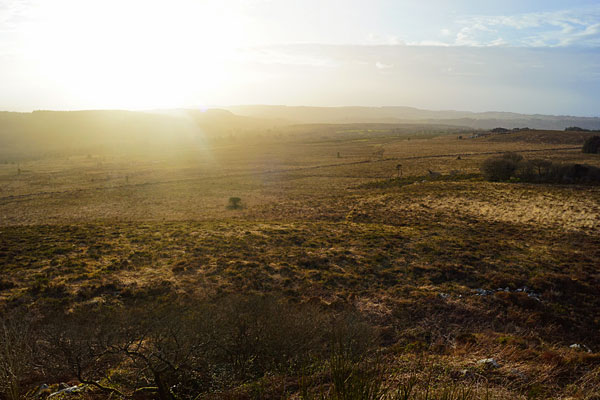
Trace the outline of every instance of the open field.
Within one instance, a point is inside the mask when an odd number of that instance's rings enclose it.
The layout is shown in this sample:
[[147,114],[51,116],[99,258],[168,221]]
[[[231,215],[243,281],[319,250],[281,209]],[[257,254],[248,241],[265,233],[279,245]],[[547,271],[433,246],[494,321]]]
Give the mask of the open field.
[[[7,316],[24,309],[41,324],[49,310],[60,310],[65,315],[106,307],[126,308],[163,299],[168,303],[219,302],[232,294],[273,298],[282,303],[313,305],[327,313],[356,312],[373,333],[367,358],[386,360],[385,384],[393,387],[410,373],[436,387],[463,386],[473,391],[472,397],[441,397],[434,398],[543,399],[597,399],[600,392],[600,186],[484,182],[478,170],[481,162],[492,155],[510,151],[532,158],[600,166],[600,156],[580,153],[582,137],[556,140],[571,132],[514,134],[486,138],[458,139],[460,133],[406,132],[343,126],[346,137],[328,127],[281,128],[283,135],[242,140],[234,138],[149,152],[93,153],[33,158],[0,164],[0,304]],[[284,398],[301,396],[306,375],[311,379],[311,390],[325,390],[335,384],[315,361],[310,372],[272,368],[205,383],[199,398]],[[34,388],[41,384],[80,383],[83,379],[68,371],[55,374],[35,368],[21,384]],[[116,376],[129,365],[124,361],[106,368],[101,384],[125,391],[125,378]],[[229,197],[241,197],[242,209],[226,209]],[[83,396],[100,396],[98,387]],[[491,358],[498,367],[477,361]],[[399,163],[404,179],[397,179]]]

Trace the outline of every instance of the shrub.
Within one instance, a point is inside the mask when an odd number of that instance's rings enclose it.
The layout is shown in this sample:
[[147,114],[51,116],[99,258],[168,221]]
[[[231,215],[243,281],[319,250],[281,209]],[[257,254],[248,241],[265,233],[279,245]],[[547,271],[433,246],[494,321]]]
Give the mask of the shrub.
[[542,159],[534,159],[529,161],[528,160],[528,164],[531,169],[532,173],[539,178],[546,176],[550,171],[553,164],[551,161]]
[[242,198],[236,197],[230,197],[229,200],[227,207],[227,209],[240,209],[242,208],[241,199]]
[[508,158],[500,157],[493,157],[485,160],[481,166],[481,171],[485,179],[492,181],[502,181],[509,180],[514,174],[518,167],[518,163]]
[[380,360],[355,362],[348,358],[343,353],[334,353],[330,361],[330,376],[332,383],[330,395],[330,400],[379,400],[383,398],[385,394],[384,378],[385,374],[385,366]]
[[592,166],[579,164],[567,164],[563,165],[554,163],[550,170],[549,178],[545,181],[560,183],[600,183],[600,168]]
[[498,156],[486,159],[482,164],[480,168],[485,179],[491,181],[502,181],[521,182],[575,184],[596,184],[600,183],[600,168],[588,165],[578,164],[568,164],[554,163],[548,160],[539,159],[525,160],[521,155],[514,153],[506,153],[499,157]]
[[29,320],[23,315],[16,315],[11,318],[0,317],[0,398],[4,397],[9,400],[17,400],[22,398],[23,392],[21,385],[21,381],[27,376],[31,375],[33,368],[33,361],[34,347],[32,339],[31,341],[33,331]]
[[582,148],[582,152],[585,153],[596,154],[600,153],[600,136],[595,135],[589,138],[585,141]]
[[511,161],[515,163],[519,163],[520,162],[524,159],[523,156],[517,153],[513,152],[505,152],[501,157],[502,159]]

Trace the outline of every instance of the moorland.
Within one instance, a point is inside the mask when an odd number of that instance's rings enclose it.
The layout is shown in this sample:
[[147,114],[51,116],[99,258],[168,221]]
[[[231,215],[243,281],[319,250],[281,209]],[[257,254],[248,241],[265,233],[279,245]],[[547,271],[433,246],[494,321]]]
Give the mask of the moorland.
[[[0,161],[0,393],[8,399],[56,396],[67,398],[183,398],[480,399],[596,399],[600,391],[600,185],[554,184],[485,181],[479,168],[487,158],[511,152],[533,159],[600,166],[599,154],[582,154],[582,142],[594,133],[532,130],[493,135],[460,126],[381,123],[296,125],[237,117],[233,121],[219,113],[209,121],[194,114],[176,139],[164,129],[170,117],[161,114],[143,122],[115,115],[136,133],[124,140],[110,121],[87,139],[79,134],[83,122],[55,122],[47,142],[37,140],[35,128],[22,129],[19,135],[5,136]],[[143,132],[161,130],[150,138]]]

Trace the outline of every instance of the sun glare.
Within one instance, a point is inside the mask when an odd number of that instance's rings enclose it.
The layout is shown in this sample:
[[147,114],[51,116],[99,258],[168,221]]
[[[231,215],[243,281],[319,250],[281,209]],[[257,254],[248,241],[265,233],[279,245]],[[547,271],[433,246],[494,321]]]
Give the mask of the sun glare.
[[28,43],[40,59],[36,64],[52,84],[66,95],[79,97],[82,102],[100,107],[106,104],[114,104],[115,93],[119,93],[117,106],[127,108],[170,107],[182,104],[198,104],[227,89],[227,83],[233,74],[232,63],[237,47],[242,44],[245,21],[239,16],[214,2],[182,1],[121,1],[85,2],[73,0],[64,0],[42,5],[37,11],[35,26],[31,31]]

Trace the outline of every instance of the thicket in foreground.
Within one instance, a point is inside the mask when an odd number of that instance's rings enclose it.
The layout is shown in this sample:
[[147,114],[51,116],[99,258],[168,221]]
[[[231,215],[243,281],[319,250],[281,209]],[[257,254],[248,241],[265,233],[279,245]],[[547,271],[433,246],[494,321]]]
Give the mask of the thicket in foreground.
[[26,388],[37,387],[42,383],[61,382],[75,379],[94,391],[120,398],[157,398],[163,400],[194,398],[199,395],[217,392],[259,379],[268,374],[292,374],[311,365],[317,360],[327,359],[335,348],[342,348],[345,355],[356,361],[373,346],[374,331],[356,311],[350,309],[338,312],[332,312],[310,304],[293,304],[277,298],[228,296],[217,301],[197,301],[180,304],[167,301],[121,306],[82,307],[72,312],[41,316],[36,318],[13,314],[1,316],[0,331],[0,398],[14,400],[26,397]]
[[492,399],[478,381],[457,381],[447,374],[447,368],[420,357],[392,367],[387,363],[384,352],[379,352],[376,330],[360,313],[350,306],[333,310],[320,304],[290,302],[277,297],[241,296],[229,295],[215,300],[176,302],[169,299],[135,304],[80,307],[69,312],[34,316],[14,313],[0,315],[0,370],[1,376],[0,399],[44,399],[50,392],[47,385],[44,394],[38,389],[42,383],[77,382],[77,398],[90,399],[108,398],[119,399],[278,399],[294,397],[306,400],[418,400],[433,399],[460,400]]

